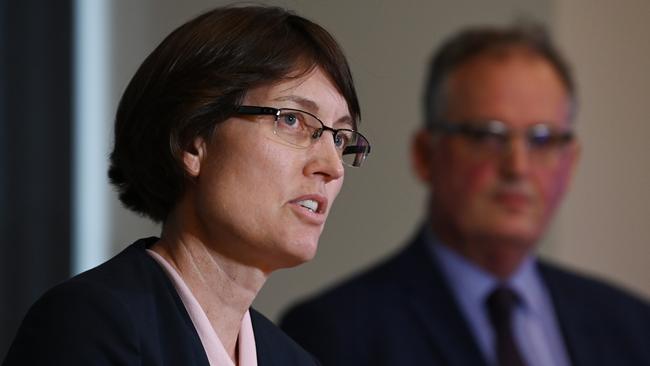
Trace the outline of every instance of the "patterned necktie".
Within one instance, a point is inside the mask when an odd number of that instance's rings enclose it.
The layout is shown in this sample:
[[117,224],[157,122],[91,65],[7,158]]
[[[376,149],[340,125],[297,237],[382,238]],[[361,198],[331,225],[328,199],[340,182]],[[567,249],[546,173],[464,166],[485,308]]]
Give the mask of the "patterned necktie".
[[499,286],[489,295],[486,301],[489,317],[493,327],[496,340],[496,353],[499,366],[525,366],[523,359],[517,347],[513,334],[511,320],[513,311],[519,300],[518,296],[514,291],[507,287]]

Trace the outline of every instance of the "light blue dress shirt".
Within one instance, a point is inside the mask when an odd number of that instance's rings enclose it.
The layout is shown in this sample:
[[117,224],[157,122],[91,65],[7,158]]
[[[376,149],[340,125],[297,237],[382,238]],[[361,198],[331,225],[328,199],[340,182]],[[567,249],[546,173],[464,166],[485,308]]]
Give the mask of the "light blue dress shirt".
[[570,362],[550,296],[539,274],[533,256],[526,259],[515,273],[505,282],[483,270],[437,240],[429,229],[427,234],[434,259],[439,263],[443,273],[447,280],[480,349],[489,363],[496,366],[495,337],[485,304],[486,298],[497,285],[503,284],[516,291],[522,301],[513,313],[513,333],[519,348],[528,366],[569,366]]

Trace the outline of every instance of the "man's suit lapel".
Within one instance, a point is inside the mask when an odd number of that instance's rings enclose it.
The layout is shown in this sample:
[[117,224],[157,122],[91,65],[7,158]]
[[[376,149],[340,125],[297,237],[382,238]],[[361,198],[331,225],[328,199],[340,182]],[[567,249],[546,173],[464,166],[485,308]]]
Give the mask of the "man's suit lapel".
[[546,284],[551,296],[555,310],[564,338],[567,349],[573,366],[584,366],[601,364],[599,355],[600,349],[594,346],[598,344],[594,338],[598,332],[595,326],[598,322],[598,319],[590,319],[583,306],[584,299],[579,299],[580,295],[568,286],[567,281],[561,272],[544,263],[540,263],[539,267],[542,277]]
[[424,327],[425,331],[429,336],[433,347],[443,358],[444,365],[486,365],[477,345],[443,276],[434,260],[421,231],[420,233],[403,254],[402,267],[395,272],[401,274],[400,282],[405,284],[406,297],[411,310],[418,319],[418,324]]

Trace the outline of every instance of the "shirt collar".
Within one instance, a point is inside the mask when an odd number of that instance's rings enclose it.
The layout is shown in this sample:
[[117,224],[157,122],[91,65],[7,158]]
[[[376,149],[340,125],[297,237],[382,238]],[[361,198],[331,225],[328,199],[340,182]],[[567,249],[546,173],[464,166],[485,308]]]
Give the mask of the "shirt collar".
[[[173,284],[196,330],[209,362],[210,366],[223,365],[235,365],[221,342],[215,330],[212,326],[205,312],[183,279],[173,266],[165,259],[153,250],[147,249],[147,253],[162,267]],[[257,366],[257,361],[256,346],[250,312],[247,310],[242,319],[238,340],[237,356],[239,365],[244,366]]]
[[527,257],[511,277],[503,281],[470,261],[445,244],[436,237],[428,224],[424,234],[434,258],[439,264],[457,299],[462,302],[469,302],[475,304],[482,304],[491,291],[499,284],[505,284],[517,292],[521,299],[523,307],[535,312],[540,311],[539,307],[544,298],[543,285],[537,269],[536,260],[532,255]]

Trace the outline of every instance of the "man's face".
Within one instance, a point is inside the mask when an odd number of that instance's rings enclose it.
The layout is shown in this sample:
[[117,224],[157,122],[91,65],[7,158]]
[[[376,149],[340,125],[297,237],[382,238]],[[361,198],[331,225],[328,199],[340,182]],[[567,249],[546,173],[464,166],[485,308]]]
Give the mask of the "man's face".
[[527,250],[539,239],[567,187],[578,149],[575,142],[542,150],[529,144],[526,135],[531,127],[543,123],[555,132],[567,132],[570,128],[571,102],[568,93],[556,72],[548,62],[541,58],[527,54],[513,53],[503,58],[480,56],[462,65],[451,73],[446,85],[447,107],[446,120],[451,124],[458,124],[497,120],[512,132],[509,139],[499,145],[488,139],[474,138],[460,134],[442,134],[432,138],[428,136],[429,145],[427,149],[415,149],[428,156],[415,157],[421,160],[420,176],[428,182],[432,191],[432,217],[436,230],[443,240],[455,242],[490,242],[517,243]]

